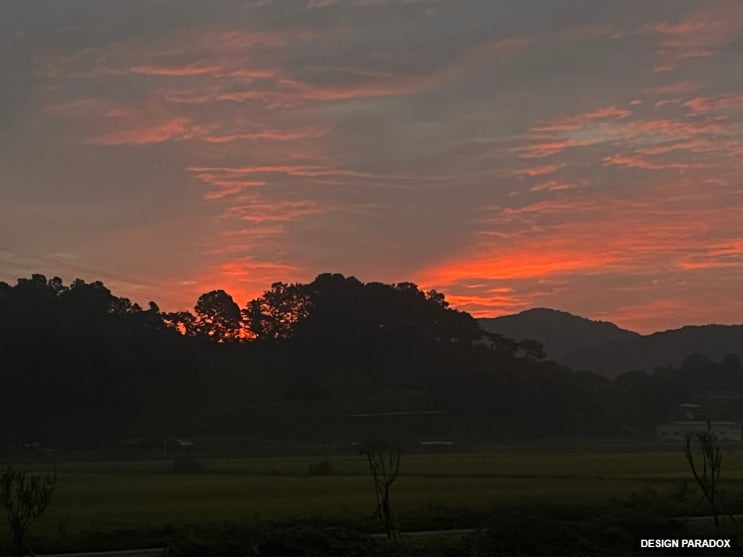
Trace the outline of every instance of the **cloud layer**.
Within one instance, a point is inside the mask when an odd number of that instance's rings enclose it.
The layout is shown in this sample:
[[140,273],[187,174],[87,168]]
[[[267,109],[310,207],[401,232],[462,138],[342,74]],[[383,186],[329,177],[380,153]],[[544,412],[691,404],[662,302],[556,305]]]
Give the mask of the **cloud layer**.
[[311,280],[319,272],[344,272],[364,280],[411,281],[446,292],[453,305],[482,316],[513,312],[537,305],[559,308],[647,332],[695,322],[742,322],[736,279],[743,271],[743,181],[743,17],[736,0],[599,3],[580,0],[507,2],[496,0],[223,0],[211,1],[135,0],[104,9],[86,0],[67,0],[68,9],[42,13],[18,2],[0,25],[0,71],[10,76],[0,130],[0,177],[5,201],[0,210],[9,255],[0,266],[4,280],[15,278],[20,267],[72,272],[69,255],[90,270],[116,274],[120,293],[169,301],[165,306],[189,307],[203,290],[225,288],[242,304],[275,281]]

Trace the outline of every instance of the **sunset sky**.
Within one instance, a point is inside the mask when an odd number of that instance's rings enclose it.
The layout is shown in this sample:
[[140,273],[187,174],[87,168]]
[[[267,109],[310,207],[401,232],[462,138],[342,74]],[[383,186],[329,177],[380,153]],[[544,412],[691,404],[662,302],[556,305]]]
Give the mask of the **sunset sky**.
[[308,282],[321,272],[338,272],[367,281],[408,281],[444,292],[452,305],[478,316],[496,316],[539,306],[560,309],[646,333],[690,324],[743,322],[743,11],[740,0],[125,0],[3,0],[0,13],[0,279],[11,283],[34,272],[103,281],[113,292],[144,304],[152,298],[167,310],[192,308],[200,293],[221,287],[241,306],[277,281]]

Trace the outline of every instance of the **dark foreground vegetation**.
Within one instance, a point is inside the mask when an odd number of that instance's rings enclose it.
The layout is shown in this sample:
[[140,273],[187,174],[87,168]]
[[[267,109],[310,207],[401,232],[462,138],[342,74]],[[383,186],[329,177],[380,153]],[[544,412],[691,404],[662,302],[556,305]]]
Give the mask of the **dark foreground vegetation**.
[[[163,547],[165,557],[427,557],[606,556],[647,555],[647,551],[638,547],[641,539],[719,538],[740,536],[740,528],[728,523],[716,528],[708,524],[700,525],[691,524],[682,519],[659,517],[652,506],[654,495],[637,496],[633,499],[598,507],[550,506],[510,508],[487,512],[448,509],[439,519],[453,525],[466,520],[469,526],[456,530],[412,533],[393,540],[369,532],[363,525],[349,521],[312,518],[247,525],[216,523],[209,525],[180,525],[154,529],[122,530],[104,533],[90,532],[61,540],[36,538],[34,548],[39,552],[110,550],[114,548],[146,548]],[[676,555],[679,550],[653,551],[652,555]]]
[[477,529],[470,533],[457,533],[435,536],[405,537],[396,541],[373,538],[361,531],[347,527],[317,523],[305,523],[282,525],[260,531],[225,529],[200,534],[193,532],[168,544],[166,555],[173,557],[252,557],[264,556],[287,557],[420,557],[553,556],[623,556],[632,552],[640,537],[663,535],[669,537],[693,536],[689,528],[680,522],[662,521],[650,517],[618,512],[610,516],[590,517],[547,509],[543,511],[516,512],[507,516],[482,516]]
[[[192,312],[163,313],[153,301],[146,310],[111,293],[102,283],[77,280],[68,286],[59,279],[35,275],[12,286],[0,282],[0,450],[10,452],[25,446],[43,450],[74,449],[169,450],[184,438],[205,450],[270,452],[295,447],[344,445],[370,434],[394,436],[405,444],[439,440],[516,442],[550,438],[655,438],[654,428],[699,390],[724,389],[737,395],[743,392],[743,369],[736,353],[716,364],[699,355],[690,356],[681,368],[658,367],[654,373],[633,372],[611,380],[589,372],[575,372],[544,359],[540,344],[530,341],[517,342],[482,330],[470,315],[449,308],[442,293],[423,292],[412,284],[363,283],[352,277],[324,274],[308,284],[277,284],[241,309],[223,290],[202,294]],[[743,416],[740,398],[733,397],[726,410],[728,419]]]
[[[567,446],[577,440],[654,443],[655,427],[700,393],[723,393],[724,406],[716,405],[712,419],[742,418],[743,369],[738,354],[729,354],[719,363],[691,354],[678,369],[660,365],[651,373],[630,371],[612,380],[590,372],[576,372],[545,359],[539,342],[517,341],[482,330],[470,315],[450,309],[442,293],[421,291],[413,284],[363,283],[352,277],[324,274],[308,284],[277,284],[241,309],[225,291],[202,294],[192,312],[162,312],[153,301],[146,309],[112,294],[101,282],[68,284],[39,275],[0,288],[0,459],[31,469],[57,464],[65,454],[93,466],[83,477],[60,468],[57,504],[29,535],[36,553],[164,546],[169,556],[331,556],[628,555],[641,537],[719,536],[734,528],[723,515],[717,528],[672,519],[702,512],[691,472],[676,490],[663,475],[663,491],[634,491],[628,487],[654,481],[654,474],[617,476],[607,484],[600,472],[556,471],[554,459],[536,460],[536,471],[521,463],[515,472],[487,471],[478,477],[467,457],[464,471],[410,472],[403,459],[401,479],[393,484],[383,472],[370,479],[373,462],[358,453],[370,439],[383,439],[412,457],[425,451],[546,443]],[[278,512],[277,487],[297,492],[295,472],[248,472],[235,483],[227,472],[214,473],[209,457],[314,454],[298,474],[317,482],[302,486],[322,510],[330,500],[323,486],[366,497],[347,513]],[[222,493],[239,487],[247,498],[265,492],[264,504],[275,512],[219,519],[215,515],[240,504],[237,494],[191,510],[198,520],[157,519],[184,512],[182,487]],[[74,510],[102,504],[98,498],[109,478],[118,483],[115,500],[126,512],[157,517],[135,526],[96,527],[111,510],[102,510],[86,527],[70,526]],[[165,454],[170,459],[161,472],[107,477],[96,461],[126,462]],[[149,509],[129,497],[147,489],[172,497],[165,506]],[[697,483],[718,489],[732,513],[743,511],[743,501],[725,485],[725,471],[719,483]],[[491,490],[541,494],[526,502],[493,503]],[[445,536],[407,537],[399,531],[463,528],[473,531]],[[364,468],[364,477],[340,467],[335,455],[352,455]],[[588,502],[576,493],[584,487],[610,488],[623,496],[594,492]],[[420,509],[440,489],[446,506]],[[401,488],[408,506],[395,507],[397,488]],[[389,516],[386,533],[377,517]],[[686,465],[680,445],[677,460]],[[738,489],[740,470],[732,475]]]

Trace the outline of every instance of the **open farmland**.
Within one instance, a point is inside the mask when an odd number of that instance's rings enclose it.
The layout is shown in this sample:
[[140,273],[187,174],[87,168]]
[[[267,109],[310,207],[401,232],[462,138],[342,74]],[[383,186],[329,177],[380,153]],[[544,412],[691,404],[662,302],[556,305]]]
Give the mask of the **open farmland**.
[[[72,534],[80,532],[159,528],[169,525],[253,522],[259,520],[283,520],[313,516],[360,523],[368,520],[375,506],[373,487],[362,456],[348,456],[229,459],[201,459],[203,474],[171,474],[172,459],[129,462],[69,462],[56,464],[59,480],[51,508],[35,529],[40,535]],[[603,505],[652,489],[664,498],[678,489],[681,478],[690,478],[688,467],[678,446],[660,450],[611,451],[515,450],[454,454],[404,454],[400,476],[393,487],[393,504],[405,529],[406,518],[420,525],[426,514],[442,508],[477,510],[514,507]],[[743,450],[729,450],[724,453],[723,486],[732,497],[743,492]],[[334,472],[328,476],[307,476],[308,465],[324,459],[330,460]],[[696,486],[689,485],[692,496]]]

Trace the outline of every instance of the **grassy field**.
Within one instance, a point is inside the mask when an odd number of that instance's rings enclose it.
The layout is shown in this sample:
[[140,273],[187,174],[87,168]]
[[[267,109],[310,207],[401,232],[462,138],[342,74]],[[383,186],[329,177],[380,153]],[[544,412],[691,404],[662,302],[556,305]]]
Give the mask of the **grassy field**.
[[[120,529],[156,528],[167,525],[290,519],[315,515],[331,519],[364,519],[375,509],[373,486],[363,456],[352,456],[232,459],[201,459],[205,472],[197,475],[170,474],[173,459],[130,462],[57,462],[58,486],[48,512],[33,530],[47,536],[63,536],[85,531],[110,531]],[[394,508],[403,515],[432,512],[441,507],[478,509],[535,505],[599,505],[653,489],[663,497],[677,490],[681,479],[690,479],[689,468],[678,446],[666,450],[602,451],[507,450],[460,454],[404,454],[400,473],[392,492]],[[724,452],[723,487],[732,495],[743,493],[743,450]],[[329,476],[306,476],[307,467],[324,459],[331,461],[334,473]]]

